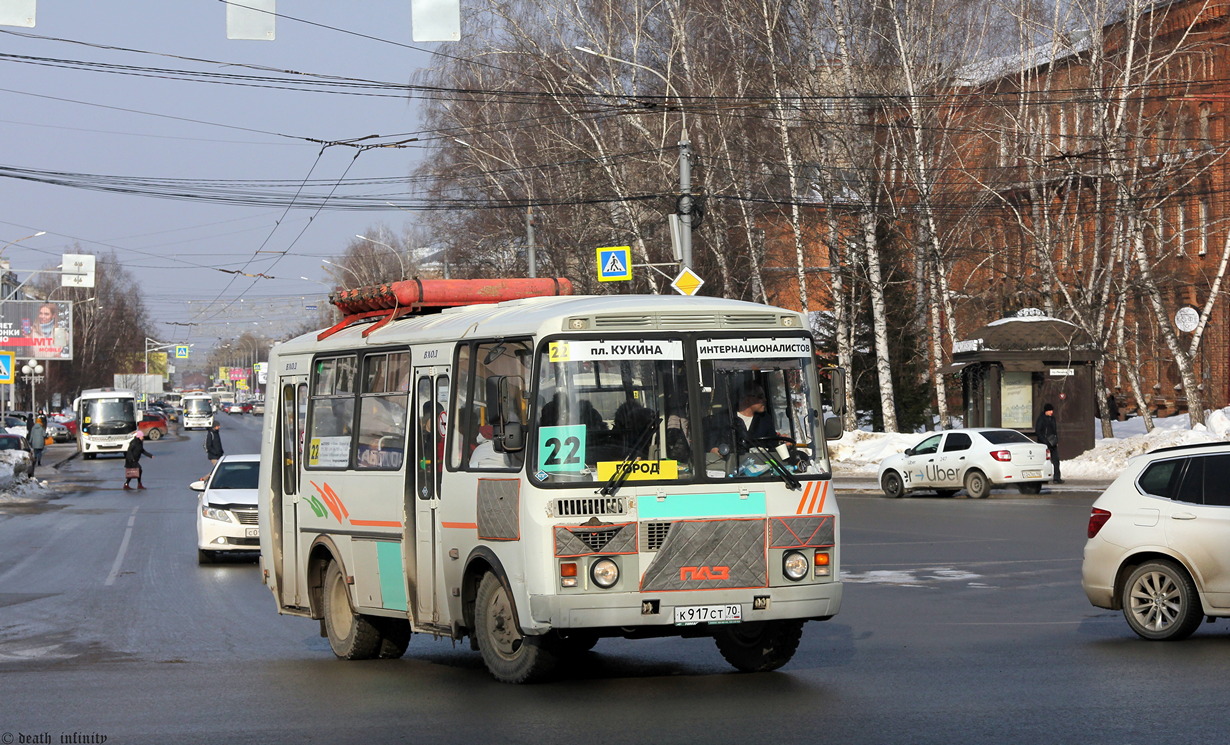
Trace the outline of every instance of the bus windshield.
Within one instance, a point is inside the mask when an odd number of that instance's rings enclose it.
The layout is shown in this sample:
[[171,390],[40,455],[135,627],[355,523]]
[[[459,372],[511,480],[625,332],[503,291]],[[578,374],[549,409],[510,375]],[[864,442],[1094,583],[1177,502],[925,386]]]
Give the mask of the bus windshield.
[[[629,480],[676,481],[779,478],[791,482],[794,477],[827,473],[823,448],[815,448],[817,402],[812,399],[815,383],[810,339],[766,339],[762,349],[745,348],[748,340],[694,340],[657,338],[632,340],[574,340],[549,342],[540,352],[536,396],[535,462],[530,470],[542,484],[606,483],[617,474]],[[695,363],[687,361],[686,346],[695,348]]]
[[213,405],[211,400],[203,398],[189,398],[182,401],[185,414],[206,415],[212,412]]
[[135,400],[131,398],[115,397],[117,398],[95,398],[82,401],[83,409],[81,423],[82,432],[90,435],[128,434],[136,430]]

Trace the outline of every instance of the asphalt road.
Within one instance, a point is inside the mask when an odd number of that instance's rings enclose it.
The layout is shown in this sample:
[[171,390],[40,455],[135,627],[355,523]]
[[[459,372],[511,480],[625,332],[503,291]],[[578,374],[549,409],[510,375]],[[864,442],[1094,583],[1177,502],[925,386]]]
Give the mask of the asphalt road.
[[[123,492],[121,461],[68,459],[55,473],[53,500],[22,506],[0,505],[0,745],[21,742],[194,743],[502,743],[980,743],[1221,742],[1230,692],[1230,636],[1224,623],[1205,626],[1185,643],[1147,643],[1133,636],[1119,614],[1090,607],[1079,587],[1080,556],[1092,492],[1069,491],[1027,497],[997,491],[990,500],[915,498],[888,501],[874,493],[840,492],[845,590],[843,612],[830,622],[808,624],[797,656],[776,674],[733,673],[707,639],[607,640],[570,663],[555,683],[518,687],[494,683],[467,644],[416,636],[402,660],[346,663],[334,659],[315,622],[278,615],[253,563],[237,561],[202,568],[195,563],[192,480],[207,472],[200,431],[150,445],[145,492]],[[255,451],[259,419],[235,416],[223,420],[227,452]]]

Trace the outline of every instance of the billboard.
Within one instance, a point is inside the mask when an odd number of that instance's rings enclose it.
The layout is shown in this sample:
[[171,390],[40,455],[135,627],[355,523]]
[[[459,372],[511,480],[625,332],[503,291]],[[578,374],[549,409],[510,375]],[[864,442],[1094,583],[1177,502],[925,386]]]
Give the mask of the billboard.
[[0,350],[14,352],[18,359],[59,360],[72,360],[72,303],[68,301],[9,300],[0,304]]

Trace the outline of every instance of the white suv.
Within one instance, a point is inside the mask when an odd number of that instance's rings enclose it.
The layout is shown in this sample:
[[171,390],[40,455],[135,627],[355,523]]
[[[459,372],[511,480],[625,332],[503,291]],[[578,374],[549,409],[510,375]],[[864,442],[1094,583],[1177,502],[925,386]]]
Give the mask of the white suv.
[[1178,640],[1190,636],[1205,617],[1230,617],[1230,441],[1159,449],[1131,460],[1124,471],[1093,504],[1082,568],[1082,585],[1093,606],[1122,610],[1130,627],[1141,637],[1152,640]]

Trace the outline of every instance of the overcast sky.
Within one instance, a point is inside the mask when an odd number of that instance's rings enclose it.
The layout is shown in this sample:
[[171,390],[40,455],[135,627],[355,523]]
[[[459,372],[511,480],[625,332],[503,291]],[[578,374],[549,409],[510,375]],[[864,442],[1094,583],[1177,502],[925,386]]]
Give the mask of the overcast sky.
[[[321,259],[339,255],[353,236],[382,224],[400,233],[414,215],[391,207],[368,212],[282,206],[306,179],[300,198],[317,195],[346,196],[380,206],[405,186],[384,184],[329,191],[336,179],[405,178],[422,152],[416,146],[363,150],[342,146],[323,147],[307,140],[342,141],[378,134],[386,144],[415,136],[418,126],[416,102],[397,90],[368,89],[355,96],[317,90],[283,90],[221,82],[218,75],[266,75],[243,65],[401,84],[432,61],[432,51],[448,52],[446,44],[416,44],[411,40],[410,0],[279,0],[276,41],[238,41],[226,39],[226,7],[220,0],[38,0],[35,28],[0,27],[0,136],[5,144],[0,161],[0,246],[41,230],[47,233],[7,247],[2,253],[23,281],[30,270],[54,268],[64,252],[114,253],[140,283],[162,340],[210,345],[214,339],[235,337],[245,329],[274,336],[302,317],[304,303],[324,303],[325,285],[299,280],[300,275],[325,282]],[[80,185],[214,196],[214,201],[196,201],[90,190]],[[203,180],[265,180],[279,183],[254,193],[274,195],[268,204],[251,205],[252,184],[204,184]],[[17,172],[44,180],[61,171],[75,187],[14,178]],[[197,82],[166,70],[207,73],[209,82]],[[48,60],[90,63],[90,69],[54,67]],[[124,66],[123,74],[97,71],[99,65]],[[217,269],[267,275],[275,279],[251,278]],[[175,56],[205,59],[224,64],[193,62]],[[41,58],[35,65],[17,57]]]

